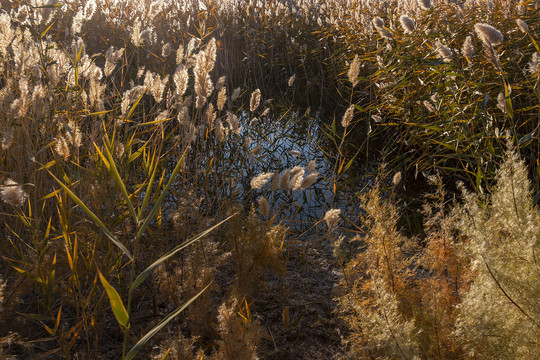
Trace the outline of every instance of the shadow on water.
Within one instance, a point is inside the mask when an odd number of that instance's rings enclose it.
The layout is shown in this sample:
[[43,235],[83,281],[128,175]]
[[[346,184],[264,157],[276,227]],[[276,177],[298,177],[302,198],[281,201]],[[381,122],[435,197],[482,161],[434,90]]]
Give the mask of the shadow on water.
[[[245,164],[236,164],[231,166],[242,166],[242,172],[237,175],[240,180],[227,196],[233,193],[241,198],[245,206],[252,206],[262,196],[268,200],[271,210],[270,216],[275,216],[275,222],[280,222],[294,233],[312,234],[316,227],[325,227],[323,220],[326,211],[332,208],[340,208],[348,212],[357,205],[356,194],[364,189],[372,177],[364,175],[368,173],[367,166],[357,164],[339,178],[340,185],[337,191],[334,190],[335,157],[336,149],[322,130],[323,120],[316,114],[291,112],[277,117],[270,117],[254,124],[250,119],[249,114],[245,113],[240,118],[243,128],[238,137],[244,146],[245,156],[250,160]],[[272,179],[259,190],[251,188],[250,181],[259,174],[269,172],[282,174],[287,169],[292,169],[298,166],[304,169],[304,178],[313,172],[319,173],[317,181],[304,190],[293,190],[288,187],[284,189],[272,185]],[[238,148],[231,147],[227,156],[234,159]],[[313,160],[316,165],[312,172],[307,169]]]
[[[324,217],[324,213],[331,205],[334,200],[334,195],[329,184],[333,167],[321,149],[323,138],[319,127],[320,121],[316,116],[294,112],[272,120],[268,120],[251,127],[247,127],[245,131],[252,140],[250,147],[252,168],[250,173],[245,172],[248,180],[262,172],[278,172],[282,176],[284,171],[298,166],[303,168],[305,177],[314,172],[320,173],[316,182],[304,190],[293,190],[288,187],[284,189],[272,186],[271,181],[260,190],[249,189],[245,194],[252,202],[260,196],[264,196],[271,205],[271,216],[276,216],[276,220],[281,222],[290,227],[292,231],[303,231],[308,226],[312,225]],[[310,172],[308,168],[311,161],[315,161],[315,168]]]

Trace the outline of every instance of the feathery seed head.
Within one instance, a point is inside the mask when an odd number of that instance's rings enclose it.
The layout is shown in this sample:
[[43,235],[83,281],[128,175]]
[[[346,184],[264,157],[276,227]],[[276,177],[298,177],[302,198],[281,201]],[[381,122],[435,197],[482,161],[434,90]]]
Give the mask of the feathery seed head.
[[3,201],[15,207],[19,207],[23,205],[26,200],[28,196],[21,186],[11,179],[7,179],[4,183],[4,185],[0,190],[0,196]]
[[482,41],[487,45],[499,45],[503,43],[504,37],[501,32],[492,26],[487,24],[482,23],[478,23],[474,26],[477,34]]
[[176,87],[176,95],[181,98],[184,94],[187,88],[188,82],[189,81],[188,72],[185,66],[181,64],[177,66],[177,70],[173,76],[173,81]]
[[29,14],[27,5],[24,5],[20,7],[15,15],[15,17],[21,24],[25,23],[28,18]]
[[207,108],[205,113],[206,117],[206,122],[209,129],[211,129],[213,124],[215,120],[217,115],[216,114],[214,111],[214,105],[210,103]]
[[418,3],[420,7],[424,10],[430,10],[432,6],[431,1],[432,0],[418,0]]
[[170,43],[167,43],[163,45],[162,50],[162,57],[167,58],[171,55],[172,51],[172,47]]
[[238,135],[239,135],[242,129],[242,126],[241,126],[237,116],[230,112],[227,112],[227,121],[229,125],[232,132]]
[[300,185],[301,190],[305,190],[311,186],[317,181],[319,174],[318,172],[312,172],[303,179]]
[[216,83],[216,90],[219,91],[225,86],[226,82],[226,76],[223,76],[219,77]]
[[350,105],[348,109],[346,111],[342,119],[342,121],[341,123],[344,128],[347,128],[350,124],[353,118],[354,112],[354,105]]
[[70,153],[69,146],[65,138],[61,135],[59,135],[56,140],[55,149],[58,155],[59,155],[65,159],[69,158]]
[[278,171],[276,171],[273,175],[271,182],[271,186],[273,191],[279,190],[279,183],[280,175]]
[[190,118],[188,106],[184,106],[186,105],[182,106],[178,112],[177,116],[177,120],[179,124],[186,124],[188,123]]
[[283,171],[280,177],[279,186],[279,187],[281,190],[285,190],[287,188],[291,175],[291,169],[287,169]]
[[288,81],[288,86],[291,87],[294,83],[296,76],[296,74],[295,74],[291,76]]
[[235,102],[234,101],[239,97],[241,92],[241,88],[237,87],[239,88],[234,89],[234,90],[231,96],[231,101]]
[[332,231],[337,224],[340,219],[341,210],[339,209],[330,209],[325,213],[324,220],[326,223],[329,231]]
[[384,20],[381,18],[377,16],[372,19],[372,24],[373,22],[374,27],[379,28],[384,27]]
[[296,157],[300,156],[301,153],[297,150],[290,150],[289,153],[291,156],[295,156]]
[[540,73],[540,57],[538,52],[534,52],[531,58],[531,61],[528,63],[529,67],[528,72],[534,75],[539,75]]
[[206,103],[208,98],[213,90],[213,84],[210,78],[209,72],[214,65],[212,61],[211,66],[209,63],[212,57],[208,55],[205,50],[201,50],[196,56],[195,66],[193,70],[195,82],[195,92],[197,96],[196,101],[196,106],[199,110]]
[[11,146],[13,142],[14,137],[14,133],[13,128],[9,128],[2,136],[2,139],[0,143],[0,149],[3,151],[7,151]]
[[214,129],[216,136],[219,142],[221,142],[226,138],[228,129],[226,129],[223,125],[222,121],[218,119],[216,125]]
[[436,112],[436,111],[432,104],[428,100],[424,100],[423,103],[423,104],[429,112]]
[[66,140],[70,142],[75,148],[79,148],[81,146],[82,142],[82,135],[79,126],[73,121],[69,121],[66,136]]
[[224,107],[224,105],[227,99],[226,91],[226,87],[223,87],[218,91],[217,107],[219,111],[222,111]]
[[464,42],[462,48],[462,53],[465,58],[470,62],[473,56],[474,52],[474,48],[472,44],[472,37],[468,35]]
[[383,119],[378,115],[373,115],[371,116],[374,121],[378,123],[382,122]]
[[401,172],[397,172],[394,176],[393,178],[393,182],[394,186],[396,186],[401,182],[402,178],[402,174]]
[[133,44],[133,45],[137,47],[141,45],[142,40],[141,39],[141,25],[138,19],[137,18],[132,28],[131,35],[131,40]]
[[529,28],[526,22],[521,19],[517,18],[519,19],[516,19],[516,23],[517,23],[519,29],[524,33],[529,33]]
[[505,96],[503,92],[499,92],[497,99],[497,106],[502,112],[506,114],[507,113],[506,102]]
[[314,159],[310,161],[307,168],[309,172],[313,172],[316,168],[316,160]]
[[450,48],[439,41],[437,41],[436,44],[437,49],[436,49],[440,57],[442,57],[444,62],[451,62],[452,60],[453,54]]
[[298,190],[300,189],[304,179],[305,169],[301,167],[297,167],[300,169],[296,169],[296,166],[291,172],[291,178],[289,182],[289,188],[292,190]]
[[116,141],[114,151],[116,158],[120,158],[124,155],[125,151],[125,147],[123,143],[119,141]]
[[150,28],[148,28],[146,29],[140,33],[140,37],[141,43],[150,44],[148,45],[155,43],[157,39],[157,36],[155,32]]
[[353,88],[359,83],[358,77],[359,75],[360,65],[360,61],[358,55],[355,55],[355,56],[350,66],[348,73],[348,78],[351,83]]
[[176,55],[176,64],[179,65],[183,62],[184,54],[184,49],[183,44],[180,44],[177,50]]
[[401,15],[399,19],[402,26],[406,34],[410,34],[410,33],[414,32],[415,28],[415,21],[411,18],[405,15]]
[[259,89],[257,89],[252,93],[250,103],[250,111],[253,112],[256,110],[259,105],[261,96],[261,93]]
[[114,70],[116,66],[116,62],[120,59],[123,54],[124,50],[124,48],[115,51],[113,46],[111,46],[107,51],[105,57],[106,60],[103,72],[104,72],[105,76],[110,76]]
[[261,173],[252,179],[250,184],[253,189],[255,189],[260,190],[269,180],[273,175],[273,172],[267,172],[265,173]]
[[258,200],[259,210],[261,214],[265,217],[268,217],[270,213],[270,207],[268,201],[265,197],[261,196]]
[[393,33],[387,29],[383,27],[378,27],[376,28],[379,34],[384,38],[388,40],[392,40],[393,38]]
[[96,11],[97,7],[95,0],[91,0],[87,2],[84,8],[84,16],[87,20],[91,19],[94,15]]

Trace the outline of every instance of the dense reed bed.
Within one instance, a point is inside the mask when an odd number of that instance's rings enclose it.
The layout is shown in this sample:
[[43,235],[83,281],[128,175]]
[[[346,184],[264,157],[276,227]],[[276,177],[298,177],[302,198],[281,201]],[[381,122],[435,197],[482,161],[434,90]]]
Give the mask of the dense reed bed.
[[540,266],[538,261],[540,180],[538,3],[534,1],[393,1],[285,0],[187,1],[1,0],[0,22],[0,357],[8,359],[107,359],[111,358],[200,359],[530,358],[539,353]]

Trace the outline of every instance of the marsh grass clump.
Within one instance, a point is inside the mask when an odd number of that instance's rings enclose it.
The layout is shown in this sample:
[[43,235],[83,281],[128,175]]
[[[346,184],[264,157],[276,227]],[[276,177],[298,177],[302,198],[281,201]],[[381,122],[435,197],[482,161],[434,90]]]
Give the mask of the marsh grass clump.
[[235,278],[231,288],[231,292],[236,299],[252,299],[255,288],[258,286],[263,270],[268,269],[273,271],[279,273],[284,271],[282,258],[283,242],[288,229],[281,225],[272,225],[268,222],[261,222],[258,218],[253,208],[249,213],[246,218],[233,221],[227,235],[229,242],[229,248],[232,255],[232,259],[235,264]]
[[454,331],[457,337],[463,341],[469,354],[479,354],[486,358],[497,358],[501,356],[510,358],[527,359],[540,351],[540,345],[538,341],[540,298],[540,288],[538,280],[540,276],[540,267],[537,254],[540,242],[540,214],[532,202],[531,185],[527,177],[527,167],[514,150],[509,150],[506,158],[497,175],[497,184],[490,199],[484,199],[481,203],[471,194],[464,194],[466,201],[463,207],[459,209],[460,219],[457,227],[469,240],[463,249],[466,257],[471,261],[471,271],[474,275],[468,292],[464,294],[462,303],[457,306],[458,314]]
[[[293,305],[295,294],[307,284],[329,288],[337,273],[328,276],[326,284],[294,277],[312,265],[305,256],[317,252],[329,264],[333,247],[344,275],[340,284],[339,312],[348,327],[345,337],[351,357],[436,358],[496,357],[523,358],[538,351],[534,333],[537,329],[537,218],[533,204],[540,198],[522,189],[539,190],[538,79],[540,72],[536,2],[486,2],[318,0],[294,1],[211,0],[189,1],[0,0],[0,257],[0,291],[0,357],[116,358],[251,359],[300,353],[296,347],[331,338],[332,322],[324,323],[335,303],[319,296],[316,301],[328,314],[312,312],[311,305]],[[417,213],[423,201],[432,204],[423,212],[424,226],[399,213],[397,204]],[[465,204],[451,212],[456,179],[479,198],[464,191]],[[369,172],[385,161],[394,177],[377,183]],[[528,167],[527,172],[514,153],[498,173],[507,142],[512,142]],[[416,225],[418,237],[405,236],[400,224]],[[419,194],[430,187],[436,175],[436,194]],[[361,213],[357,221],[348,219],[352,208]],[[270,356],[260,349],[276,349]]]
[[363,199],[364,213],[362,224],[366,225],[366,236],[360,239],[362,245],[345,265],[343,278],[338,289],[339,313],[350,332],[345,340],[351,357],[432,358],[467,358],[471,357],[494,358],[504,357],[526,359],[538,352],[538,279],[540,275],[537,257],[539,239],[540,213],[533,205],[526,167],[515,151],[510,149],[497,175],[497,182],[491,195],[480,199],[465,191],[463,205],[448,207],[448,195],[439,176],[433,178],[437,190],[427,198],[424,212],[425,246],[419,247],[417,242],[403,236],[396,226],[398,217],[397,210],[391,199],[384,199],[379,183]]
[[398,231],[396,223],[398,218],[397,209],[391,204],[382,199],[381,188],[377,185],[368,193],[362,196],[363,212],[361,223],[366,227],[366,236],[357,240],[363,243],[361,252],[353,255],[345,265],[344,274],[337,291],[339,304],[338,311],[350,332],[345,341],[352,358],[361,358],[367,356],[377,357],[412,358],[419,354],[418,346],[419,332],[415,325],[410,301],[412,277],[411,266],[411,257],[404,252],[408,241]]

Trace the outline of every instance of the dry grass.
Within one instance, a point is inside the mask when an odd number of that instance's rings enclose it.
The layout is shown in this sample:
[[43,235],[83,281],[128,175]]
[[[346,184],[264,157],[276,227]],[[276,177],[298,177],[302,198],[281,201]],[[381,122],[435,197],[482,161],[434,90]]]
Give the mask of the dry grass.
[[[289,318],[287,272],[312,248],[334,244],[335,265],[343,268],[338,290],[346,353],[353,358],[412,358],[525,357],[537,351],[538,210],[540,170],[538,132],[539,66],[537,3],[506,1],[456,4],[444,1],[340,1],[336,0],[260,1],[92,1],[0,0],[0,238],[0,357],[113,358],[130,359],[136,357],[242,359],[272,358],[258,350],[266,342],[278,346],[259,312],[263,295],[278,307],[285,334],[298,330],[305,320]],[[393,202],[426,203],[422,238],[403,236],[401,213]],[[367,174],[369,192],[358,188],[360,169],[372,168],[380,159],[388,163],[394,180],[373,182]],[[461,210],[448,211],[457,179],[476,194],[494,194],[476,201],[465,191]],[[300,150],[302,138],[317,138],[318,159]],[[405,192],[423,181],[436,194],[425,198]],[[355,220],[356,201],[347,209],[344,201],[359,191],[363,206]],[[274,277],[281,286],[279,294],[270,294],[265,280]],[[488,293],[493,302],[478,303]],[[509,142],[514,152],[504,156]],[[289,132],[300,129],[298,138]]]

